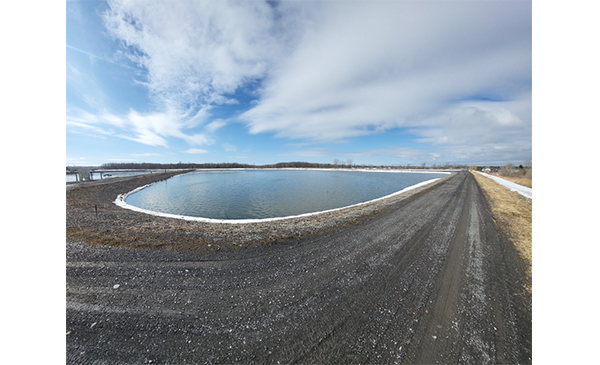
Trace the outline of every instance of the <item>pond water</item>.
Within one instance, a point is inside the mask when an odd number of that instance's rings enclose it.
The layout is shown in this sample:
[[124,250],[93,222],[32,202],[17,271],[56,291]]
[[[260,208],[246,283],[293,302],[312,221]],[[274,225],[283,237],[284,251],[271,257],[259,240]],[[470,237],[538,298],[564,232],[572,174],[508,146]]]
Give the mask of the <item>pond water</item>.
[[379,172],[361,171],[298,170],[222,170],[218,171],[199,171],[175,176],[167,180],[154,184],[128,196],[125,200],[127,204],[140,208],[157,212],[187,216],[217,219],[259,219],[291,216],[339,208],[379,198],[424,181],[448,176],[446,173]]

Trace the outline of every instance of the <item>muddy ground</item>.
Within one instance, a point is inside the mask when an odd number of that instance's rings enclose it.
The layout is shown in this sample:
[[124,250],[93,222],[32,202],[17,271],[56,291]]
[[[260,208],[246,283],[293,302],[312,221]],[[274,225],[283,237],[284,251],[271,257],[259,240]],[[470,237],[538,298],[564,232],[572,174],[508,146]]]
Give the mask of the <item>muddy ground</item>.
[[[339,224],[275,237],[266,245],[254,240],[236,242],[237,238],[218,235],[214,244],[219,250],[189,248],[200,244],[176,245],[144,244],[145,237],[152,243],[160,236],[140,235],[137,242],[118,241],[112,245],[82,243],[73,232],[98,232],[99,238],[110,236],[110,217],[118,220],[113,227],[140,219],[148,219],[145,224],[172,224],[174,231],[183,234],[185,227],[165,218],[136,216],[105,206],[97,213],[100,224],[83,213],[91,201],[85,201],[82,188],[80,196],[67,194],[67,362],[125,364],[154,363],[451,363],[531,363],[531,296],[521,289],[522,271],[514,249],[504,235],[497,230],[482,194],[472,176],[463,171],[428,188],[348,218],[337,217]],[[98,191],[86,195],[98,197],[104,193]]]

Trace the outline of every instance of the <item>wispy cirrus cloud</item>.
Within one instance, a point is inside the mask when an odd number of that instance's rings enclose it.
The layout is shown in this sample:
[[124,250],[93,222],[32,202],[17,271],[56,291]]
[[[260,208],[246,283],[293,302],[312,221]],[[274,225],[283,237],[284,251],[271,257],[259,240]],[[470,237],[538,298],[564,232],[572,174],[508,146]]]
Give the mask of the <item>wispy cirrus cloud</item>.
[[91,58],[114,64],[121,67],[129,69],[133,69],[133,68],[129,66],[111,59],[93,54],[84,50],[71,46],[67,44],[66,48],[79,52],[86,55]]
[[67,126],[92,130],[100,134],[113,136],[138,142],[147,145],[168,147],[167,138],[172,137],[184,140],[190,145],[197,146],[214,144],[212,137],[202,133],[184,133],[188,129],[193,128],[195,124],[185,120],[175,111],[158,112],[142,114],[132,110],[128,114],[122,115],[113,114],[105,111],[97,114],[78,109],[67,112]]

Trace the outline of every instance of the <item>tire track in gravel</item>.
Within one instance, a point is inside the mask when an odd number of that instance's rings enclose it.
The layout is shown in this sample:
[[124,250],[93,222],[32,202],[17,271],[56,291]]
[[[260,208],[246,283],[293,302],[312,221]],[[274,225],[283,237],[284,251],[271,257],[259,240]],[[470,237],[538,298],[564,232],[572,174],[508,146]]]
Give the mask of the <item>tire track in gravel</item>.
[[297,241],[289,240],[269,246],[218,252],[181,252],[165,249],[147,250],[93,246],[67,241],[67,363],[278,363],[383,363],[530,362],[530,328],[522,324],[529,318],[514,295],[518,280],[511,268],[513,258],[507,242],[495,228],[474,179],[467,173],[460,173],[441,184],[392,205],[358,225]]

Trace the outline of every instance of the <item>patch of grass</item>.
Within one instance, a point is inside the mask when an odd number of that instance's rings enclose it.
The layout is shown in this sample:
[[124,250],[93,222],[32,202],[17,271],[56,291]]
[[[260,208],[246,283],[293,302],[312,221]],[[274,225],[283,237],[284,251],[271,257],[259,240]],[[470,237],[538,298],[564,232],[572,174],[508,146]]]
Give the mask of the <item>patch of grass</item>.
[[504,232],[515,247],[519,255],[527,265],[527,273],[526,271],[528,285],[527,290],[531,293],[532,257],[532,201],[490,179],[476,173],[472,173],[485,196],[491,208],[493,216],[499,229]]
[[126,243],[120,236],[116,235],[111,235],[110,232],[102,232],[96,229],[89,227],[66,227],[66,235],[67,237],[77,241],[86,242],[96,244],[115,246],[123,245]]

